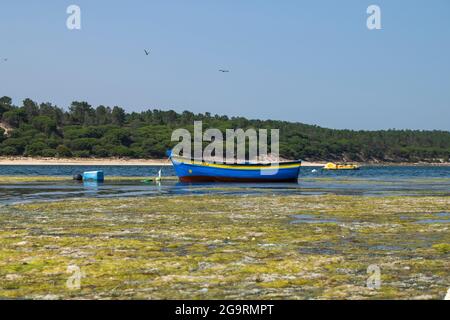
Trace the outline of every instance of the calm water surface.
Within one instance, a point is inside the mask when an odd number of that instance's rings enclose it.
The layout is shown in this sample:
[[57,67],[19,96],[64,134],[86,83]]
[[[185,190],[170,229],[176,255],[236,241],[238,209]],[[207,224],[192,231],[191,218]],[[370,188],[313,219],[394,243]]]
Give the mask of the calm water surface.
[[[108,176],[151,177],[156,176],[158,170],[162,169],[163,176],[175,176],[173,167],[142,166],[0,166],[0,204],[6,204],[35,201],[48,201],[73,198],[92,197],[104,198],[113,197],[190,195],[221,194],[262,195],[285,194],[301,194],[305,195],[318,194],[369,195],[373,196],[384,195],[425,195],[450,196],[450,167],[364,167],[358,171],[325,171],[319,168],[305,167],[301,169],[298,183],[274,184],[267,183],[261,184],[182,184],[175,181],[164,181],[160,184],[149,183],[137,178],[133,181],[94,183],[82,183],[70,180],[72,175],[91,170],[103,170],[107,180]],[[12,184],[2,183],[2,176],[68,176],[67,181],[36,183],[22,183]]]

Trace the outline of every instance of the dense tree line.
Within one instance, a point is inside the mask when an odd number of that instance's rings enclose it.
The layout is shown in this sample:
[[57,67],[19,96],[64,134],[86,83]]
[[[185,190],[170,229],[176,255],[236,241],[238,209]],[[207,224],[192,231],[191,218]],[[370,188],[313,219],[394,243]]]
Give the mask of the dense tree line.
[[194,120],[203,120],[203,128],[233,129],[240,128],[244,129],[253,128],[280,129],[280,152],[283,157],[292,159],[353,161],[448,161],[450,154],[450,132],[444,131],[391,130],[371,131],[336,130],[310,125],[280,121],[249,120],[245,118],[193,113],[186,111],[179,113],[172,111],[150,110],[138,113],[128,113],[119,107],[99,106],[95,108],[85,102],[73,102],[67,111],[49,103],[37,103],[29,99],[24,100],[21,106],[14,106],[10,97],[1,97],[0,102],[0,118],[2,126],[8,130],[8,135],[0,127],[0,156],[82,157],[115,157],[160,158],[165,156],[165,151],[175,144],[170,141],[173,130],[180,127],[192,129]]

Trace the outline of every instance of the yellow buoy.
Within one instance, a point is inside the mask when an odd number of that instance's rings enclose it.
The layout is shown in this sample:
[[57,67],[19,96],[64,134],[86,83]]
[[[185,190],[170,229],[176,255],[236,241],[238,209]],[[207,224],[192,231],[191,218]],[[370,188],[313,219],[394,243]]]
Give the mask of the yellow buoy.
[[358,170],[360,167],[356,165],[350,164],[343,164],[327,163],[324,167],[323,169],[328,170]]

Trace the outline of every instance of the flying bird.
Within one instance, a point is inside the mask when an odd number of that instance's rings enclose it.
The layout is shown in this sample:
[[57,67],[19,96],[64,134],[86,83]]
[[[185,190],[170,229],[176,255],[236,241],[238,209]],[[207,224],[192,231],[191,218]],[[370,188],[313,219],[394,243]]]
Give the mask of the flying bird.
[[224,73],[228,73],[231,71],[227,70],[221,69],[218,71]]
[[144,49],[144,51],[147,57],[150,53],[150,52]]

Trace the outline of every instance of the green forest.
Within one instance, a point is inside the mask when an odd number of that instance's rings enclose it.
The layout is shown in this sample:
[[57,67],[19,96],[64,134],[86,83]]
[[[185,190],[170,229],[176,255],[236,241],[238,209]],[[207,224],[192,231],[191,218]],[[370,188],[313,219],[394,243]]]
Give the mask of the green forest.
[[78,157],[87,158],[91,157],[164,158],[166,151],[177,142],[171,142],[172,130],[179,128],[186,128],[192,130],[194,121],[199,120],[203,121],[203,129],[216,128],[221,130],[242,128],[267,129],[280,129],[280,154],[285,159],[301,159],[313,161],[414,162],[423,161],[430,162],[449,161],[450,153],[450,131],[389,130],[369,131],[337,130],[299,123],[270,120],[252,120],[241,117],[231,117],[207,113],[197,114],[187,111],[180,113],[173,111],[152,110],[128,113],[122,107],[92,106],[86,102],[73,102],[68,108],[64,109],[49,103],[37,103],[29,99],[24,100],[21,106],[13,105],[11,97],[1,97],[0,102],[0,156],[58,157],[63,158]]

